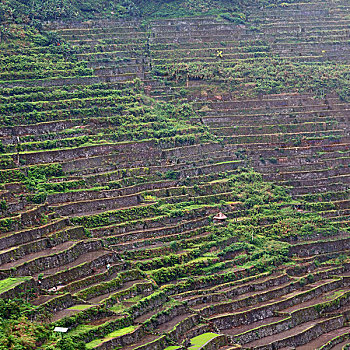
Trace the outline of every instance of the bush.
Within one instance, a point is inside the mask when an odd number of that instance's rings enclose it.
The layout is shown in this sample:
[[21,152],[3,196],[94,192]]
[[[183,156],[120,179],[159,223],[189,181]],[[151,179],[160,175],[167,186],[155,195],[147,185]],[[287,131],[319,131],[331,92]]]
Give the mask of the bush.
[[56,345],[56,349],[59,350],[86,350],[86,346],[82,341],[78,342],[74,342],[70,337],[66,337],[64,338],[59,340]]
[[168,171],[164,174],[164,178],[168,179],[172,179],[175,180],[180,178],[180,173],[175,171],[170,170]]

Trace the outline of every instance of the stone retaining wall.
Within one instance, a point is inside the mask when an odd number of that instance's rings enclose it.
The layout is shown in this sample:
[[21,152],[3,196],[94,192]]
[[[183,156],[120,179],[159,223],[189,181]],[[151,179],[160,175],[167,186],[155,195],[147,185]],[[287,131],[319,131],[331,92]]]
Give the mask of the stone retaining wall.
[[[76,304],[77,303],[77,299],[72,296],[72,295],[68,293],[63,295],[54,298],[44,303],[38,307],[35,311],[35,318],[40,318],[42,314],[43,315],[52,314],[68,308]],[[80,301],[78,302],[81,304],[84,302]]]
[[[111,244],[130,242],[133,243],[134,240],[161,238],[161,237],[178,233],[183,233],[187,231],[194,230],[206,226],[211,222],[210,218],[206,217],[195,221],[186,222],[177,226],[167,228],[150,230],[138,231],[131,233],[127,233],[123,235],[119,235],[107,238],[108,243]],[[108,231],[107,233],[104,237],[108,236]]]
[[62,252],[53,255],[43,256],[33,260],[28,261],[16,267],[16,269],[8,270],[8,274],[14,276],[25,276],[32,275],[39,272],[49,269],[58,267],[63,266],[75,260],[81,255],[90,252],[102,249],[102,245],[100,241],[92,240],[91,241],[81,242],[76,243],[70,248]]
[[334,338],[318,349],[319,350],[329,350],[333,349],[336,345],[341,343],[350,338],[350,334],[348,333],[349,334],[344,334]]
[[167,347],[168,343],[166,337],[167,336],[161,336],[161,337],[151,342],[140,346],[134,349],[137,350],[163,350]]
[[98,199],[103,198],[109,198],[121,196],[125,196],[134,195],[138,193],[143,191],[156,190],[165,188],[174,187],[177,185],[178,181],[168,181],[160,182],[148,183],[127,187],[121,189],[92,191],[87,190],[74,192],[60,193],[51,194],[47,196],[47,200],[50,205],[58,203],[65,203]]
[[198,325],[200,321],[200,319],[199,315],[193,315],[183,320],[174,327],[174,329],[169,332],[168,333],[169,338],[178,343],[180,343],[180,341],[183,337],[185,333],[189,332],[190,330]]
[[[240,326],[246,324],[250,324],[257,321],[274,316],[276,312],[301,303],[316,297],[328,291],[342,286],[342,281],[339,280],[334,282],[324,284],[314,288],[314,289],[304,292],[284,300],[276,302],[255,308],[248,311],[237,313],[233,313],[229,314],[230,310],[230,303],[227,307],[227,314],[222,316],[218,316],[211,319],[215,326],[221,329],[227,329]],[[225,312],[224,307],[222,312]]]
[[110,198],[76,202],[64,204],[53,208],[57,214],[64,216],[68,216],[74,214],[86,215],[93,212],[101,210],[106,211],[134,206],[135,206],[141,203],[141,197],[138,195],[130,195],[130,196]]
[[151,332],[156,330],[159,326],[170,321],[174,318],[180,315],[182,315],[188,313],[188,309],[183,305],[177,305],[177,306],[166,309],[165,312],[160,312],[159,314],[156,318],[152,317],[150,322],[151,323],[147,325],[147,331]]
[[348,236],[347,238],[337,239],[339,240],[320,241],[311,243],[299,244],[291,246],[290,250],[290,254],[292,255],[296,254],[297,256],[304,257],[333,252],[346,250],[350,249],[350,239]]
[[227,345],[228,343],[227,336],[223,335],[220,335],[212,339],[205,344],[201,347],[198,349],[203,350],[217,350]]
[[277,348],[282,348],[288,346],[292,344],[295,346],[299,346],[310,342],[323,334],[342,327],[344,324],[344,319],[342,316],[338,316],[338,317],[318,323],[314,326],[307,329],[300,333],[278,341],[272,343],[265,346],[261,346],[255,347],[255,350],[273,350]]
[[112,264],[119,261],[120,259],[118,255],[114,253],[110,252],[111,253],[105,252],[107,253],[97,258],[82,264],[73,267],[67,270],[64,270],[52,275],[46,276],[42,279],[41,287],[44,289],[49,289],[55,286],[60,285],[65,285],[73,281],[77,281],[82,278],[90,276],[94,274],[94,270],[97,270],[101,268],[105,268],[108,263]]
[[37,227],[20,231],[0,238],[0,250],[8,249],[14,246],[37,240],[55,231],[59,231],[69,224],[69,221],[66,219],[60,219],[60,220],[43,226]]
[[[132,151],[144,155],[145,158],[149,157],[147,152],[152,152],[152,147],[154,147],[154,143],[151,141],[146,141],[142,142],[129,143],[113,144],[107,144],[103,145],[91,146],[80,147],[72,149],[56,150],[51,150],[39,152],[23,153],[20,154],[20,159],[24,160],[27,165],[45,163],[63,162],[63,161],[72,159],[81,158],[87,158],[92,157],[96,155],[107,154],[113,152],[119,152],[125,150]],[[12,156],[17,158],[17,155]]]
[[69,228],[56,234],[51,235],[50,237],[44,238],[30,242],[24,244],[6,251],[0,254],[0,265],[16,260],[23,258],[27,255],[51,248],[70,240],[85,239],[85,233],[83,227],[75,227],[73,228]]

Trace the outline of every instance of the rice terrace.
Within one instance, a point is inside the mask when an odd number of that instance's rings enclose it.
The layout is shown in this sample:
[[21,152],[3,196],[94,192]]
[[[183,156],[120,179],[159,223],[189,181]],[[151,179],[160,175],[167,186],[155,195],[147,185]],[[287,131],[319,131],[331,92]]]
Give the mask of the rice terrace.
[[345,350],[350,348],[350,0],[0,0],[0,350],[279,350]]

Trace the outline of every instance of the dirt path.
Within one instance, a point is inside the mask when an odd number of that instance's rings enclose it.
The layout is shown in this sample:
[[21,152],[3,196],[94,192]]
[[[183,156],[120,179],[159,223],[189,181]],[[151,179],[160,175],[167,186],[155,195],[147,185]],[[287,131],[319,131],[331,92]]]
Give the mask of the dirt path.
[[56,295],[42,295],[37,298],[31,301],[32,304],[36,306],[38,306],[50,300],[55,298],[56,297],[58,296]]
[[110,316],[112,317],[107,317],[99,319],[86,323],[87,325],[98,326],[110,321],[112,321],[122,318],[122,316],[118,317],[114,316]]
[[158,330],[161,332],[167,332],[171,330],[181,321],[192,315],[189,313],[181,315],[175,317],[171,320],[158,326],[157,330]]
[[82,311],[80,310],[72,310],[64,309],[54,314],[51,319],[51,322],[55,322],[65,317],[70,316],[71,316],[80,312]]

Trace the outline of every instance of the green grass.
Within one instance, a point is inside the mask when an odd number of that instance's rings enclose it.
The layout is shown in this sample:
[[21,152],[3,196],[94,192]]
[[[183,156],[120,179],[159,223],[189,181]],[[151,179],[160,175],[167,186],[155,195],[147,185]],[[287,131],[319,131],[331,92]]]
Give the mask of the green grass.
[[0,281],[0,293],[6,292],[7,291],[13,288],[23,282],[27,281],[31,279],[31,277],[27,276],[23,277],[13,278],[8,278]]
[[164,349],[165,350],[175,350],[180,349],[180,346],[170,346]]
[[137,295],[137,296],[129,298],[130,299],[126,299],[123,301],[128,302],[137,302],[145,297],[142,295]]
[[78,336],[79,335],[87,332],[93,329],[95,329],[101,326],[107,325],[110,321],[111,320],[108,320],[102,324],[98,325],[82,324],[79,325],[75,328],[69,331],[69,333],[68,333],[70,337]]
[[121,303],[119,303],[109,308],[112,311],[118,313],[120,313],[124,311],[126,307]]
[[323,296],[324,301],[325,300],[329,300],[337,298],[343,294],[344,294],[345,291],[343,290],[337,290],[339,291],[335,291],[327,295]]
[[125,334],[131,333],[136,327],[134,326],[130,326],[125,328],[117,330],[109,334],[105,337],[101,339],[97,339],[91,342],[86,344],[87,349],[92,349],[104,342],[116,337],[121,336]]
[[93,306],[91,305],[75,305],[67,309],[70,310],[85,310]]
[[78,325],[76,328],[68,332],[69,336],[75,336],[81,333],[83,333],[95,328],[96,328],[96,326],[86,325]]
[[203,334],[198,336],[191,339],[191,344],[192,346],[188,349],[191,350],[197,350],[199,349],[205,344],[212,339],[218,336],[218,334],[214,333],[205,333]]

